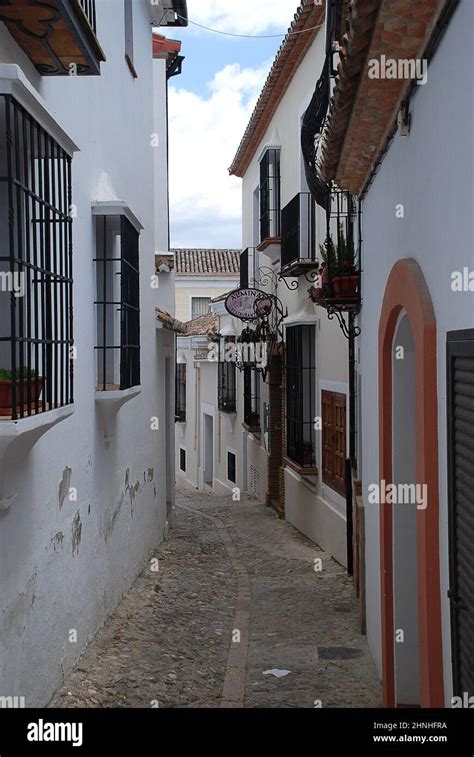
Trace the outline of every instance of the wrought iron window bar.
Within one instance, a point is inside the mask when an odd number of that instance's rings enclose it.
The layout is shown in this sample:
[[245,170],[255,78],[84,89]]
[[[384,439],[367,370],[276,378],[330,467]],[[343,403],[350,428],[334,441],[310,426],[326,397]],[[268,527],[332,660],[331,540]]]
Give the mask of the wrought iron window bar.
[[96,14],[96,4],[95,0],[77,0],[91,28],[94,32],[95,35],[97,31]]
[[315,408],[314,404],[315,390],[315,327],[310,325],[288,327],[286,331],[286,411],[287,433],[287,457],[302,468],[314,469],[316,465],[315,422]]
[[267,239],[280,237],[281,195],[280,152],[280,148],[268,148],[264,154],[260,163],[260,241],[262,242]]
[[182,422],[186,421],[186,363],[179,363],[176,365],[175,386],[175,414],[176,420]]
[[303,192],[297,194],[283,209],[281,215],[281,268],[280,277],[287,276],[297,276],[311,268],[317,267],[318,263],[316,251],[316,210],[314,200],[309,192]]
[[225,412],[236,412],[236,368],[235,355],[231,354],[231,359],[226,359],[226,345],[231,344],[235,344],[235,337],[225,337],[220,339],[220,359],[218,365],[218,410]]
[[1,417],[16,420],[73,404],[73,309],[71,189],[72,159],[47,132],[11,95],[0,95],[0,220],[3,242],[0,252],[0,368],[4,371],[0,376],[2,387]]
[[257,371],[249,366],[244,366],[243,370],[244,388],[244,423],[249,429],[260,430],[260,403],[259,380],[259,375]]
[[[95,302],[97,310],[97,336],[98,342],[95,348],[97,354],[98,390],[104,391],[117,390],[124,390],[140,385],[140,299],[139,276],[139,233],[125,216],[104,216],[97,219],[98,247],[102,252],[101,257],[94,258],[97,265],[97,286],[98,298]],[[117,236],[120,240],[119,253],[115,254]]]

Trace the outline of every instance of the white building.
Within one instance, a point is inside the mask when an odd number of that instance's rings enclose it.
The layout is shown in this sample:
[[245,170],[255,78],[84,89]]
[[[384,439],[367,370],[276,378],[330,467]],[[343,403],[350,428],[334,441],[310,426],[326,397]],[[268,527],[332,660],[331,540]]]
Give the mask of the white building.
[[[167,227],[166,140],[166,70],[177,58],[174,50],[153,60],[152,25],[182,24],[184,2],[82,2],[70,0],[48,11],[49,35],[43,35],[45,4],[1,5],[0,14],[0,223],[2,227],[0,313],[1,418],[0,423],[0,694],[25,697],[27,706],[44,706],[89,641],[139,573],[151,552],[163,540],[172,506],[174,482],[174,335],[155,317],[155,308],[173,309],[173,279],[155,278],[155,251],[168,251]],[[11,284],[22,282],[22,297],[11,296]]]
[[[177,344],[176,405],[176,458],[177,486],[232,494],[237,486],[241,491],[247,489],[246,470],[243,461],[243,441],[245,436],[241,423],[243,419],[243,396],[242,381],[234,361],[221,361],[217,347],[225,341],[235,343],[240,324],[225,311],[224,302],[227,294],[239,286],[240,251],[227,249],[213,250],[183,249],[175,250],[177,314],[185,318],[185,333],[178,335]],[[188,321],[187,314],[195,315]]]
[[336,320],[329,321],[324,310],[310,300],[309,293],[320,263],[320,247],[326,236],[325,216],[310,195],[300,145],[302,119],[314,92],[314,72],[321,69],[325,50],[324,5],[303,1],[298,9],[288,35],[282,43],[231,167],[230,171],[243,179],[243,275],[241,285],[259,288],[273,295],[281,308],[280,328],[266,381],[259,371],[249,371],[245,393],[249,412],[244,456],[247,462],[247,475],[258,498],[277,509],[288,521],[334,556],[343,565],[347,564],[346,503],[346,458],[349,452],[349,390],[347,342]]
[[[240,250],[232,249],[189,249],[181,248],[172,250],[174,256],[175,276],[175,299],[176,317],[183,322],[187,322],[210,312],[212,300],[237,287],[239,282],[239,264]],[[162,265],[167,263],[166,259],[160,258],[158,262]]]
[[[472,556],[474,441],[474,245],[472,219],[473,175],[472,65],[466,67],[465,50],[470,50],[474,8],[471,0],[407,3],[402,0],[381,0],[377,4],[354,0],[347,8],[337,3],[330,18],[326,64],[319,83],[320,94],[332,90],[328,114],[315,103],[312,138],[322,133],[322,148],[318,155],[320,178],[358,196],[362,205],[362,305],[358,321],[361,330],[358,371],[360,375],[358,472],[362,480],[360,501],[365,512],[365,558],[367,637],[382,678],[386,706],[450,707],[454,697],[474,695],[472,599],[474,594],[474,564]],[[337,77],[331,84],[325,72],[330,71],[334,45],[342,52]]]

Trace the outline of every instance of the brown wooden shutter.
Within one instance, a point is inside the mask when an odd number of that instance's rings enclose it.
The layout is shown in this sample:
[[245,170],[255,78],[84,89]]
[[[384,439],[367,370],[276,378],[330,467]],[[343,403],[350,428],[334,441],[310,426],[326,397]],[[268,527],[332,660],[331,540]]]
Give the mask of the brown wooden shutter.
[[338,393],[322,390],[322,454],[323,482],[345,497],[346,491],[345,470],[346,448],[346,395]]

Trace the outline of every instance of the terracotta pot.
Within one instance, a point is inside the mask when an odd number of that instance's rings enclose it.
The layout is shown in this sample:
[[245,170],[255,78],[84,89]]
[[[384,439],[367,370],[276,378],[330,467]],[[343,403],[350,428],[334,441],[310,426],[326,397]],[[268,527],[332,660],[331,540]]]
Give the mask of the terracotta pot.
[[[23,412],[28,413],[30,409],[34,410],[36,400],[39,400],[43,387],[44,380],[41,376],[36,379],[23,379]],[[8,416],[12,415],[13,405],[13,380],[0,380],[0,416]],[[17,414],[20,410],[20,380],[16,380],[16,390]],[[30,402],[28,402],[28,391],[30,392]],[[30,389],[28,390],[28,385],[30,385]]]
[[352,300],[357,298],[360,276],[356,274],[337,276],[332,279],[332,283],[334,291],[335,298],[342,300]]

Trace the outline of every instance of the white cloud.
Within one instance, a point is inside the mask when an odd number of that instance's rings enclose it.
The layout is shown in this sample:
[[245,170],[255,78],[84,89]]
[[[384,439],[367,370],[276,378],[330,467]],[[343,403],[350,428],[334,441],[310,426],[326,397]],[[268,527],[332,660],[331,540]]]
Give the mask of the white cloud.
[[173,246],[239,247],[241,243],[241,180],[227,173],[272,62],[268,61],[258,68],[242,68],[238,63],[227,65],[217,73],[208,85],[209,96],[201,96],[188,90],[171,86],[169,93],[170,144],[170,197]]
[[277,33],[285,33],[290,25],[294,15],[299,5],[298,0],[188,0],[188,15],[190,20],[214,28],[228,32],[246,34]]

